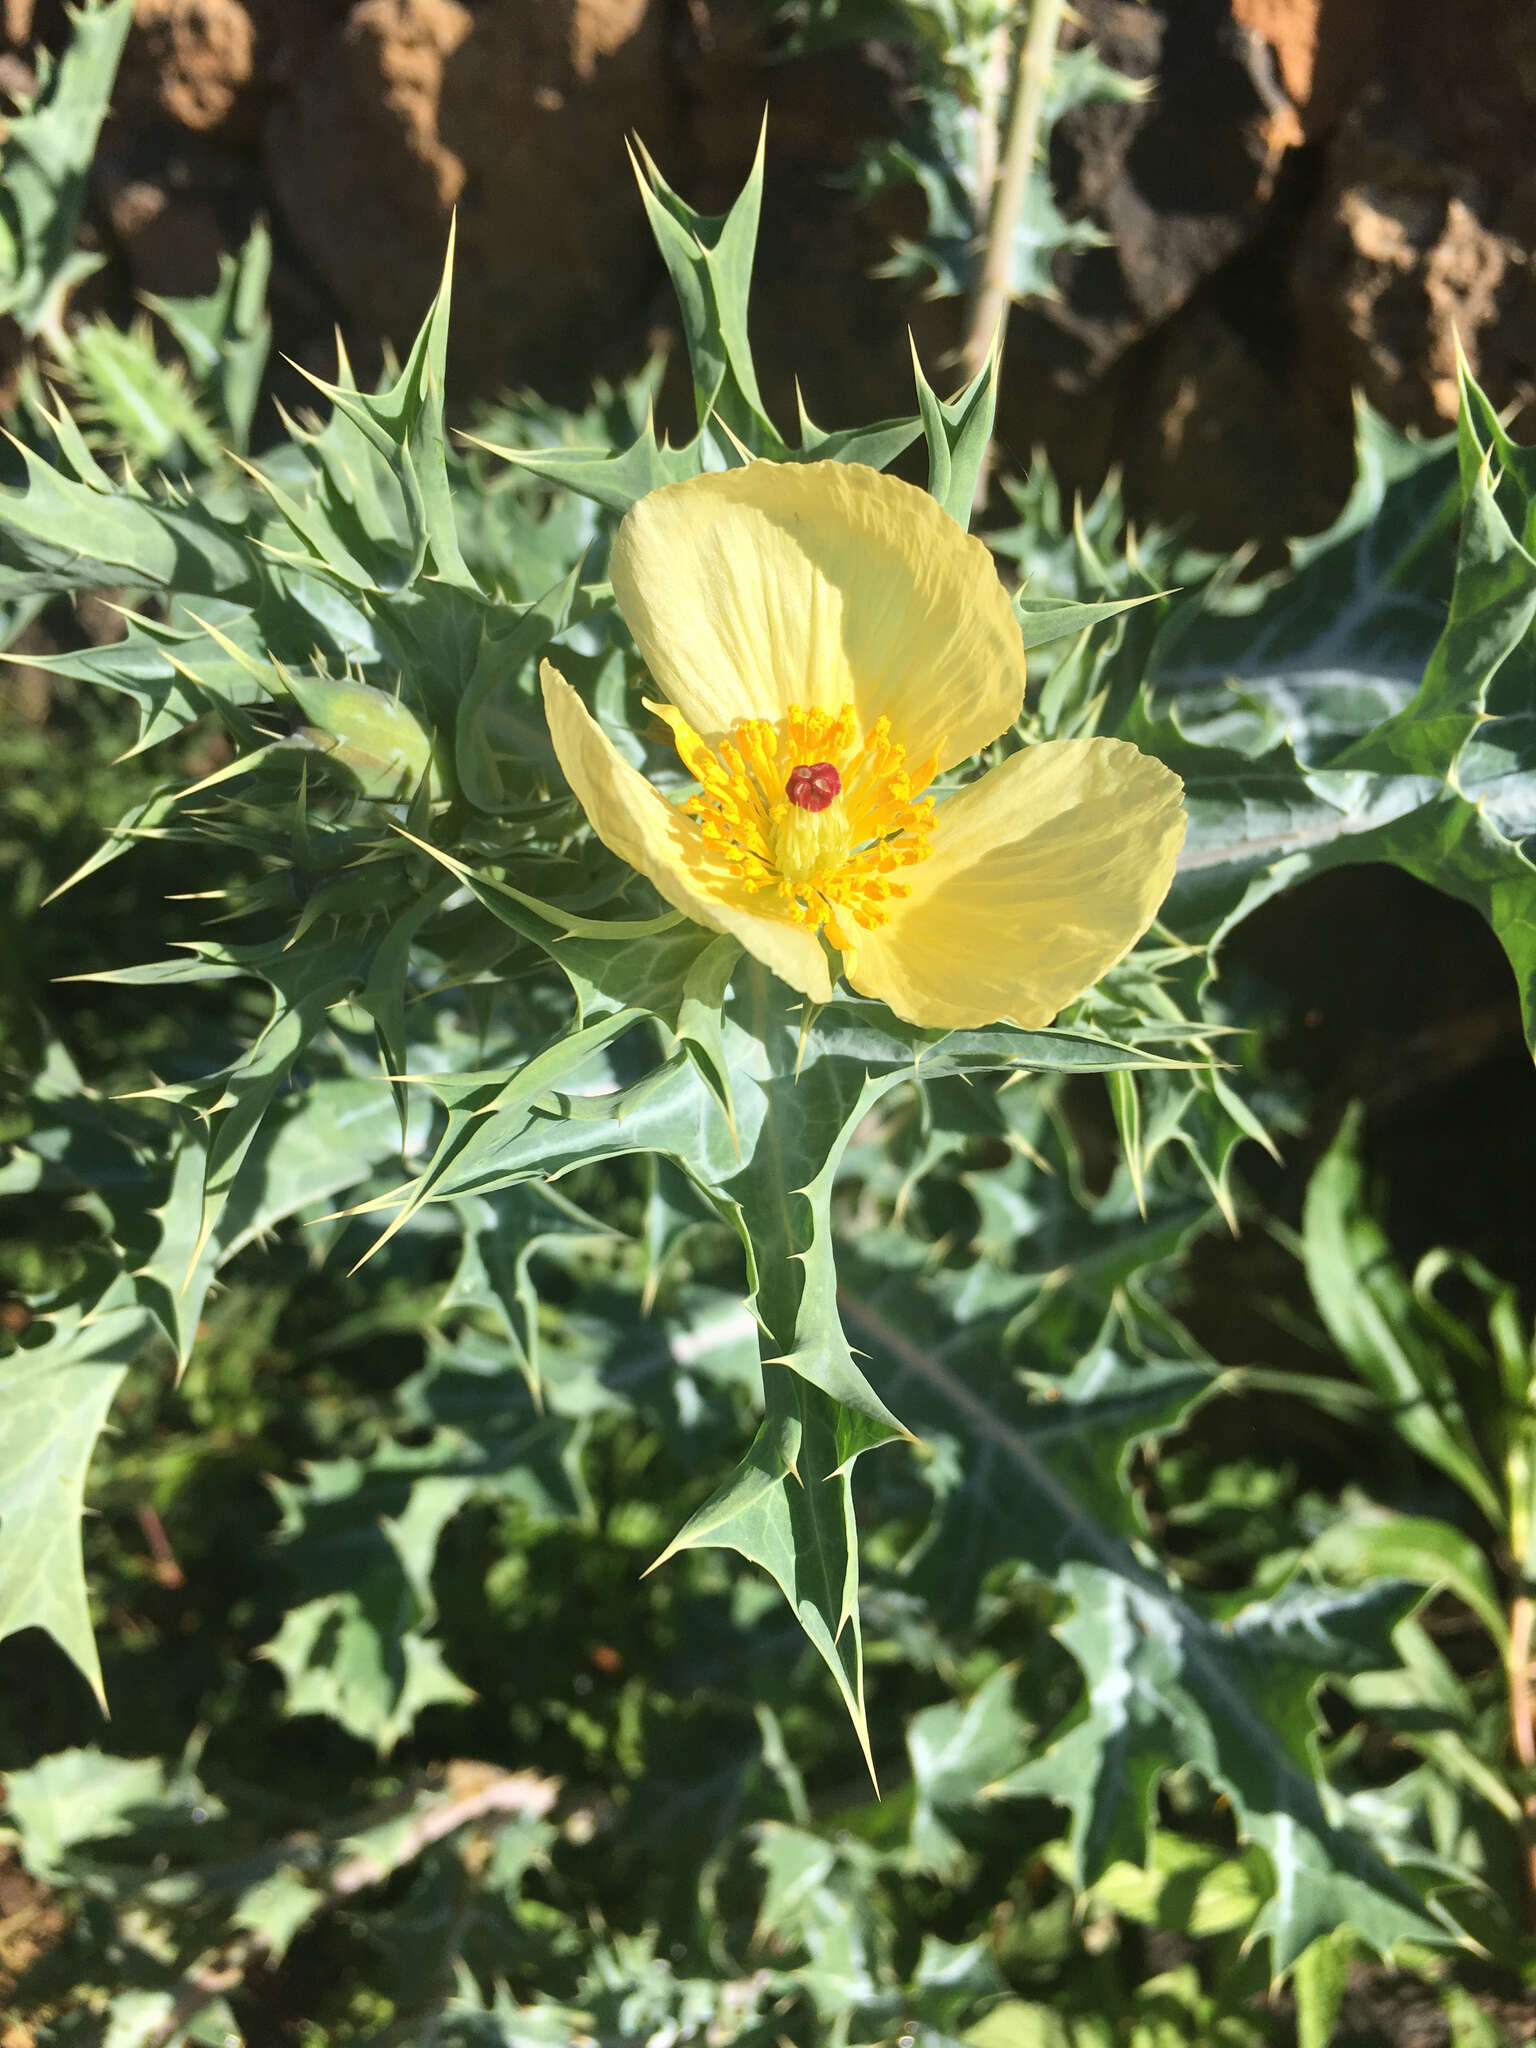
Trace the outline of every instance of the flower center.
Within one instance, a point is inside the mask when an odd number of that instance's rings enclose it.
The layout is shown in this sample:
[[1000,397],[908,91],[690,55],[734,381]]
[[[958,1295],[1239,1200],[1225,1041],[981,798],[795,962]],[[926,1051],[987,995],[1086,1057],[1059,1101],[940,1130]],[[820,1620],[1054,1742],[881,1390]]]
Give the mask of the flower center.
[[670,706],[654,706],[671,727],[680,756],[700,788],[683,806],[699,822],[711,876],[721,890],[775,898],[759,905],[811,930],[824,929],[833,946],[852,956],[857,928],[874,929],[888,921],[890,903],[911,894],[902,872],[928,856],[934,800],[921,794],[936,771],[936,760],[908,767],[905,749],[891,738],[890,720],[882,715],[862,738],[852,703],[835,712],[791,706],[782,720],[748,719],[711,747]]
[[786,778],[785,793],[790,803],[804,810],[816,813],[826,810],[842,792],[842,781],[837,769],[830,761],[797,765]]

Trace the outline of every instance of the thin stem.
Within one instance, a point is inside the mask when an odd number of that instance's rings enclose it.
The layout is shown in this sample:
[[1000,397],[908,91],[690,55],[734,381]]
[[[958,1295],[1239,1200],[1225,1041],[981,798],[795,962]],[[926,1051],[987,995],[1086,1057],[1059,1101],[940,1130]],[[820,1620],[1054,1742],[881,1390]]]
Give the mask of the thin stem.
[[1000,148],[1013,60],[1014,26],[1011,13],[993,30],[979,80],[976,179],[978,234],[990,212],[998,175]]
[[991,191],[982,264],[962,350],[962,365],[967,381],[981,370],[995,339],[1001,341],[1010,307],[1013,251],[1028,183],[1040,146],[1047,89],[1067,0],[1033,0],[1027,26],[1018,48],[1008,136],[1001,166]]
[[481,1781],[470,1789],[419,1810],[406,1830],[391,1839],[387,1860],[362,1852],[337,1865],[328,1877],[327,1890],[334,1897],[346,1897],[381,1882],[449,1834],[469,1824],[491,1818],[504,1819],[514,1816],[541,1818],[553,1807],[559,1786],[528,1771],[505,1772],[486,1766]]
[[[381,1883],[436,1842],[468,1824],[485,1821],[501,1822],[517,1814],[540,1818],[552,1808],[560,1786],[529,1771],[507,1772],[491,1766],[466,1766],[463,1774],[475,1780],[468,1789],[419,1807],[403,1834],[393,1839],[385,1858],[359,1852],[335,1865],[317,1884],[314,1913],[363,1889]],[[267,1944],[261,1935],[252,1931],[237,1934],[217,1953],[208,1955],[186,1974],[172,2009],[147,2038],[147,2048],[165,2047],[217,1998],[239,1988],[249,1970],[267,1954]]]
[[[1532,1687],[1533,1666],[1532,1659],[1533,1635],[1536,1631],[1536,1601],[1523,1592],[1514,1599],[1510,1611],[1507,1675],[1512,1739],[1517,1759],[1524,1771],[1536,1770],[1536,1700]],[[1536,1792],[1530,1792],[1523,1800],[1528,1916],[1536,1926]]]
[[137,1517],[153,1560],[155,1577],[161,1585],[174,1589],[183,1587],[186,1583],[185,1575],[176,1558],[157,1511],[150,1502],[141,1502],[137,1509]]

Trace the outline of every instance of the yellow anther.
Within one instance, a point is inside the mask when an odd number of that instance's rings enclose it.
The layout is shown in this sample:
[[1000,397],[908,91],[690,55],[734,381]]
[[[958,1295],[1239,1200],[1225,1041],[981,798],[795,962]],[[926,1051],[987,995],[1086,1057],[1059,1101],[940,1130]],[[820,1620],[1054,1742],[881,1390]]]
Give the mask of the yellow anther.
[[[910,883],[892,879],[928,856],[934,799],[920,795],[936,771],[936,759],[912,767],[883,713],[862,738],[855,706],[846,702],[835,710],[791,704],[782,720],[746,719],[710,745],[670,705],[653,707],[671,728],[680,758],[699,786],[681,807],[697,824],[705,871],[725,895],[771,896],[764,909],[805,930],[823,931],[851,969],[859,930],[875,930],[889,921],[888,902],[910,896]],[[817,810],[788,800],[785,788],[797,766],[835,769],[837,794]]]

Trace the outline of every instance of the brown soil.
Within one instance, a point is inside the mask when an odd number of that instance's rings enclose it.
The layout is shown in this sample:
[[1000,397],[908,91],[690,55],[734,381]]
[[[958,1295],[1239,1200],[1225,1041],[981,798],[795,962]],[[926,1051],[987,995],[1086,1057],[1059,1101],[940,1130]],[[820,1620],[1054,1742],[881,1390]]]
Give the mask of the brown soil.
[[62,1938],[68,1917],[48,1889],[25,1873],[12,1850],[0,1847],[0,2048],[32,2048],[34,2032],[19,2021],[7,2021],[4,2008],[22,1974]]

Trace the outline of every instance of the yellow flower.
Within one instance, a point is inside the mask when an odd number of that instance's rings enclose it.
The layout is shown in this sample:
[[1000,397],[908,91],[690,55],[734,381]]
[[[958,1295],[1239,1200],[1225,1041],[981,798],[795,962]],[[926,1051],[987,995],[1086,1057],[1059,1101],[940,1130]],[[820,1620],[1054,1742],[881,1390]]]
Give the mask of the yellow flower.
[[1124,955],[1149,925],[1170,884],[1184,828],[1180,779],[1127,743],[1097,737],[1046,742],[1014,754],[953,795],[930,794],[932,781],[998,737],[1020,714],[1026,677],[1021,635],[989,554],[922,491],[863,466],[756,462],[656,489],[627,513],[613,547],[612,578],[619,608],[667,702],[652,707],[668,724],[697,793],[673,803],[622,759],[566,681],[546,662],[542,681],[551,734],[563,771],[599,837],[690,919],[728,934],[814,1002],[829,1000],[834,978],[825,939],[852,986],[921,1026],[974,1027],[1006,1019],[1038,1029]]

